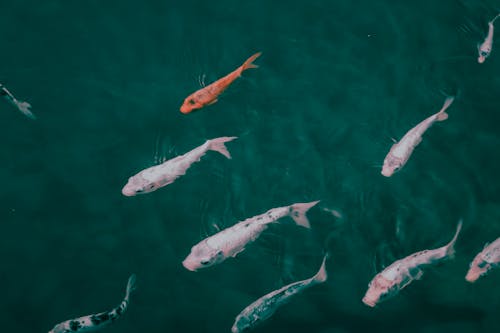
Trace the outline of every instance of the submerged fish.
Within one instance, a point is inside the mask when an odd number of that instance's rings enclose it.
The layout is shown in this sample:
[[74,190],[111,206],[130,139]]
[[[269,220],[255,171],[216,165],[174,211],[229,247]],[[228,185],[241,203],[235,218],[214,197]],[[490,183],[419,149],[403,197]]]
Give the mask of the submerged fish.
[[240,77],[243,71],[252,68],[257,68],[259,67],[252,62],[261,55],[260,51],[249,58],[239,67],[235,70],[224,77],[197,91],[187,97],[184,101],[180,109],[181,112],[185,114],[189,113],[193,111],[215,103],[218,101],[218,96],[230,86],[236,79]]
[[125,296],[120,305],[110,311],[102,312],[97,314],[89,315],[65,321],[56,325],[49,333],[67,333],[78,332],[78,333],[95,331],[107,326],[115,321],[122,316],[123,313],[128,309],[129,299],[131,292],[135,290],[136,275],[134,274],[129,277]]
[[36,119],[35,115],[30,110],[31,106],[28,102],[20,101],[15,98],[12,93],[9,92],[5,86],[3,86],[0,82],[0,96],[2,96],[10,103],[18,109],[18,110],[31,119]]
[[422,268],[428,265],[436,264],[451,258],[454,256],[454,246],[462,226],[462,221],[460,221],[457,226],[456,232],[452,240],[446,245],[437,249],[420,251],[404,258],[396,261],[375,276],[369,284],[369,287],[362,301],[367,305],[371,307],[375,307],[379,303],[388,299],[396,295],[401,290],[413,281],[421,278],[423,274]]
[[247,219],[221,231],[205,239],[193,246],[190,253],[182,263],[185,268],[192,271],[209,267],[222,262],[230,257],[234,257],[245,249],[246,245],[256,240],[263,231],[267,229],[269,225],[286,216],[290,216],[295,222],[298,225],[308,228],[310,227],[309,222],[306,216],[306,212],[312,207],[316,205],[319,201],[305,203],[298,203],[288,206],[271,209],[265,213]]
[[499,12],[492,20],[488,22],[488,33],[484,41],[480,46],[478,43],[478,61],[480,64],[484,63],[486,59],[490,56],[492,49],[493,42],[494,28],[494,23],[496,19],[500,16]]
[[327,255],[326,255],[318,272],[312,277],[308,279],[295,282],[290,284],[263,296],[245,308],[236,318],[231,330],[234,333],[244,332],[252,328],[261,322],[267,319],[273,315],[279,307],[286,303],[295,295],[314,285],[325,282],[327,279],[326,263]]
[[476,256],[470,265],[470,268],[465,278],[469,282],[474,282],[481,277],[485,275],[493,268],[500,266],[500,238],[497,238],[493,243],[485,245],[482,251],[478,254]]
[[435,114],[427,118],[420,123],[405,134],[401,140],[393,145],[385,158],[381,173],[384,176],[388,177],[392,176],[395,172],[400,170],[406,163],[409,159],[414,149],[422,140],[422,136],[427,130],[430,127],[436,122],[447,120],[448,114],[444,111],[451,105],[454,100],[454,97],[447,97],[441,110]]
[[238,137],[222,137],[208,140],[203,144],[183,155],[177,157],[155,166],[146,169],[129,178],[127,183],[122,190],[122,194],[126,196],[134,196],[138,194],[144,194],[149,193],[174,182],[179,177],[185,174],[187,170],[193,163],[198,162],[205,153],[210,150],[218,152],[225,156],[226,158],[231,159],[231,156],[224,144],[236,139]]

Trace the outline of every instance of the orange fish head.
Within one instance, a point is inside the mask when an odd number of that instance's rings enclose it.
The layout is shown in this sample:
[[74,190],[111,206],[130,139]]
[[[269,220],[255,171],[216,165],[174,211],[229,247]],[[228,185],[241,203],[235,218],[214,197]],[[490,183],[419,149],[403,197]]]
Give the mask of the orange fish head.
[[203,107],[203,105],[196,100],[193,96],[188,96],[184,101],[181,107],[180,106],[180,111],[185,114],[189,113],[197,109],[199,109]]

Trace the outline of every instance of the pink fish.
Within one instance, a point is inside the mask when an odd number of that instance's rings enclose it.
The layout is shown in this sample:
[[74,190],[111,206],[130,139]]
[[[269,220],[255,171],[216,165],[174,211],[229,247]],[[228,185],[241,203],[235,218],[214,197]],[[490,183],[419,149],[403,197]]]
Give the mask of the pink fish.
[[453,257],[455,252],[454,248],[457,238],[462,226],[462,221],[459,221],[455,234],[452,240],[446,245],[437,249],[421,251],[408,256],[393,263],[375,276],[369,284],[369,287],[362,301],[367,305],[371,307],[375,307],[379,303],[397,295],[400,291],[414,280],[420,279],[423,274],[422,268],[426,266],[438,263]]
[[480,64],[484,63],[486,59],[490,56],[492,49],[493,42],[494,28],[494,23],[496,19],[500,16],[499,12],[492,20],[488,22],[488,33],[485,39],[481,45],[478,45],[478,61]]
[[289,216],[293,219],[296,224],[306,228],[310,227],[306,212],[312,207],[316,205],[319,201],[305,203],[298,203],[288,206],[275,208],[271,209],[264,213],[247,219],[221,231],[205,239],[193,246],[190,253],[182,263],[185,268],[189,270],[194,271],[212,266],[220,263],[231,257],[234,257],[244,250],[247,245],[257,239],[263,231],[267,229],[269,225],[284,217]]
[[500,265],[500,238],[497,238],[493,243],[485,245],[482,251],[478,254],[476,256],[470,265],[470,268],[465,278],[467,281],[473,283],[481,277],[485,275],[492,269]]
[[401,140],[393,145],[385,158],[381,173],[383,176],[388,177],[392,176],[395,172],[399,171],[408,161],[415,148],[422,140],[423,134],[436,122],[447,120],[448,115],[445,111],[452,103],[455,97],[448,97],[440,111],[424,120],[409,131],[405,135]]

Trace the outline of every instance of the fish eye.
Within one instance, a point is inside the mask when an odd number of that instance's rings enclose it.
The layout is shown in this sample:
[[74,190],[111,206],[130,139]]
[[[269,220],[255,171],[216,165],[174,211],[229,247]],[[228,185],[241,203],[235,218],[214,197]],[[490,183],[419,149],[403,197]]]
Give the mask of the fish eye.
[[134,190],[136,191],[136,193],[140,193],[144,191],[144,190],[139,188],[139,189]]
[[196,102],[192,99],[190,99],[189,102],[191,105],[194,105],[195,103]]
[[203,260],[199,262],[201,263],[199,264],[206,265],[207,265],[211,262],[208,260]]

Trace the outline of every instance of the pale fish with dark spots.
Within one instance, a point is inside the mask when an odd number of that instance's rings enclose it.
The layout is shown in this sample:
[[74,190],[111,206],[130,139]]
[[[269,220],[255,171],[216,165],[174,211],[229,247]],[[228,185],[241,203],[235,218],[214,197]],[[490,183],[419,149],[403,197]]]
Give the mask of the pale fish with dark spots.
[[400,291],[408,285],[414,280],[420,279],[423,275],[423,268],[426,266],[436,264],[444,261],[453,258],[455,252],[454,248],[457,238],[462,226],[462,221],[459,221],[455,234],[452,240],[446,245],[437,249],[421,251],[408,256],[393,263],[375,276],[369,284],[369,287],[362,301],[367,305],[371,307],[375,307],[379,303],[397,295]]
[[280,307],[288,302],[292,297],[308,288],[323,282],[327,281],[326,260],[329,255],[326,255],[318,272],[311,278],[292,283],[263,296],[245,308],[236,318],[232,328],[232,333],[238,333],[247,331],[256,326],[263,321],[271,317]]
[[474,282],[481,277],[486,275],[490,270],[496,267],[500,266],[500,237],[490,244],[486,244],[483,249],[474,259],[471,263],[465,279],[469,282]]
[[49,333],[70,333],[75,332],[79,333],[96,331],[109,325],[114,322],[123,315],[123,313],[127,310],[129,303],[129,299],[131,292],[135,290],[136,276],[134,274],[129,277],[125,296],[120,305],[110,311],[103,312],[96,314],[84,316],[62,322],[56,325]]
[[286,216],[290,216],[294,220],[296,224],[305,227],[309,229],[310,225],[305,213],[312,207],[316,205],[319,201],[306,203],[297,203],[289,206],[274,208],[260,215],[249,218],[217,233],[205,239],[193,246],[190,253],[182,263],[185,268],[192,271],[212,266],[220,263],[230,257],[234,257],[245,249],[246,246],[257,239],[263,231],[267,229],[269,225]]
[[424,120],[405,134],[403,138],[392,146],[384,161],[381,173],[384,176],[389,177],[402,168],[409,159],[415,148],[422,140],[422,135],[436,122],[444,121],[448,118],[448,114],[444,111],[451,105],[454,100],[454,97],[448,97],[440,111]]
[[488,22],[488,31],[487,35],[485,39],[481,45],[478,44],[478,63],[482,64],[490,56],[492,49],[493,44],[494,28],[494,23],[497,18],[500,17],[500,13],[499,12],[492,20]]
[[210,140],[183,155],[177,157],[169,160],[163,163],[143,170],[130,178],[122,190],[122,194],[126,196],[132,196],[149,193],[172,183],[178,178],[186,173],[186,172],[193,163],[197,162],[210,150],[218,152],[231,160],[231,156],[224,143],[237,139],[237,137],[221,137]]

